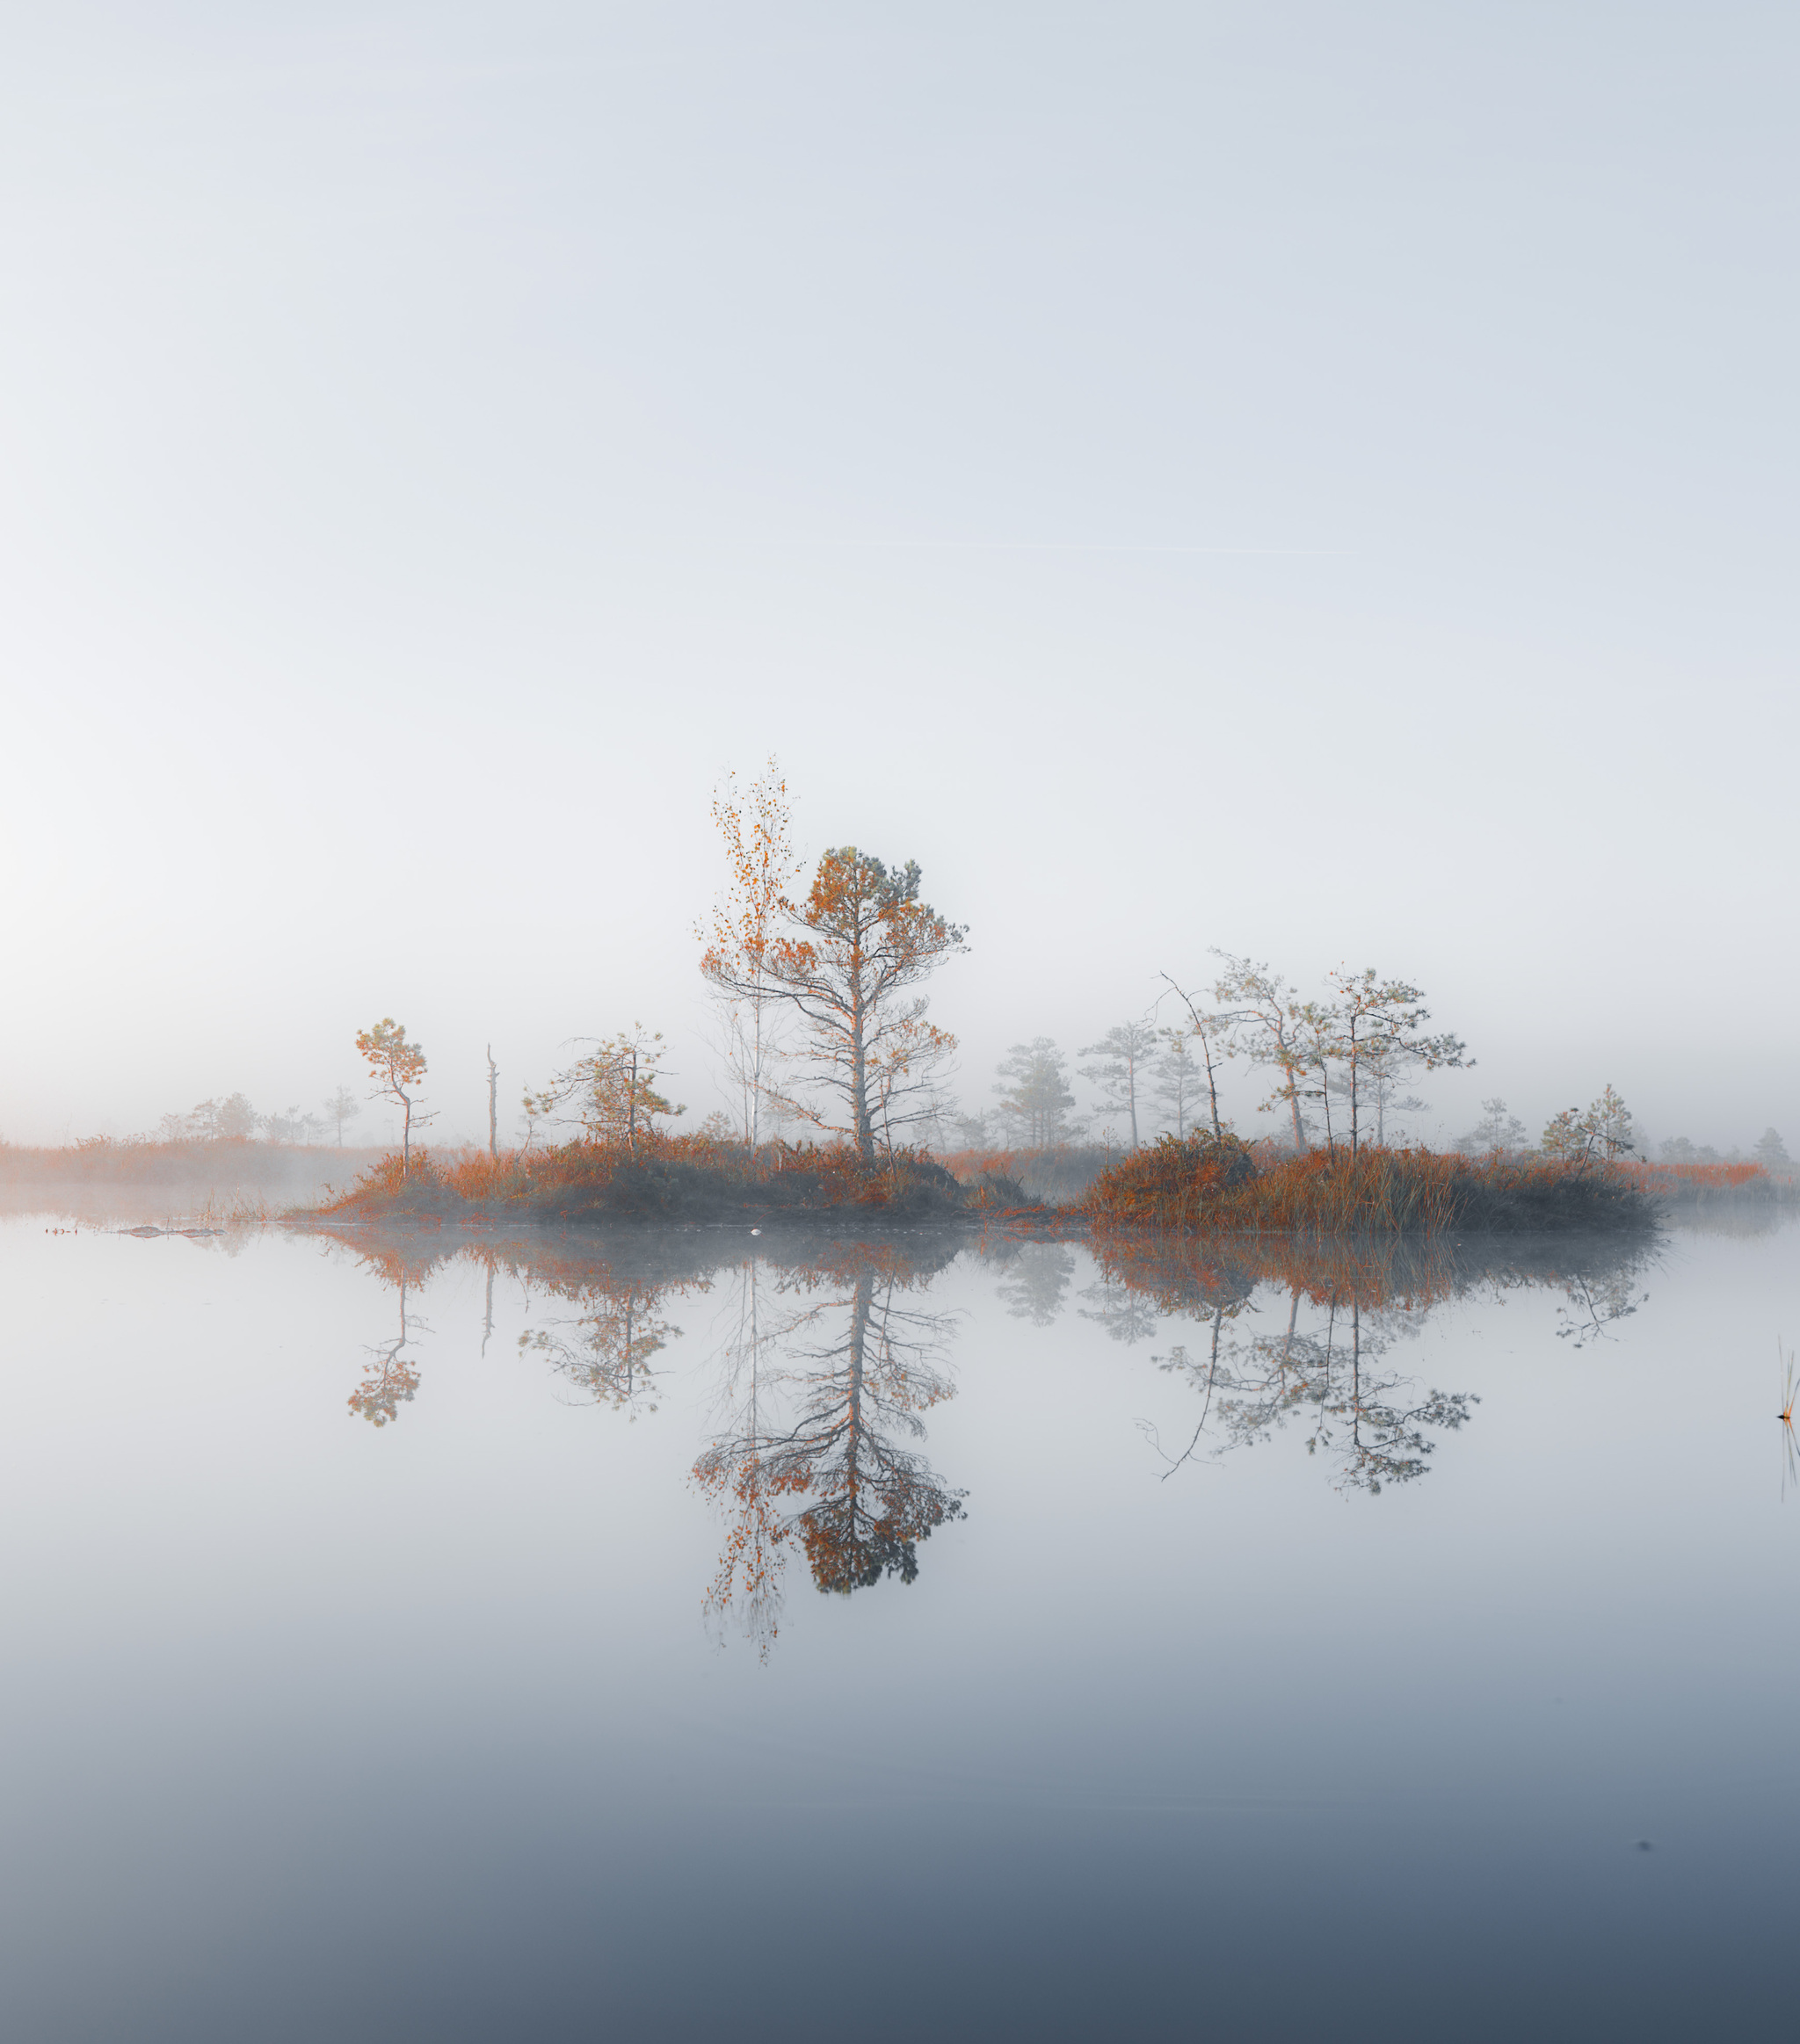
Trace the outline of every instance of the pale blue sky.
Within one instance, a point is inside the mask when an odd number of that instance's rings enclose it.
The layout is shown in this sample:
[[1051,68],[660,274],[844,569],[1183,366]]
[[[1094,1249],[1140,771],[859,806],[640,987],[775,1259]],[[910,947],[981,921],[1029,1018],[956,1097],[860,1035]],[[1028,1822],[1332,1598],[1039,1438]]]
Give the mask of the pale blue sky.
[[308,1103],[352,1074],[353,1027],[394,1012],[426,1042],[447,1125],[476,1126],[490,1036],[512,1098],[570,1036],[642,1018],[678,1036],[683,1097],[709,1102],[691,931],[719,875],[706,808],[717,774],[780,753],[811,850],[846,840],[924,864],[930,896],[974,931],[938,997],[976,1098],[1008,1042],[1041,1033],[1085,1043],[1223,944],[1307,979],[1341,961],[1413,975],[1482,1060],[1476,1074],[1426,1088],[1455,1128],[1495,1089],[1532,1120],[1615,1081],[1658,1133],[1747,1142],[1771,1120],[1800,1142],[1800,1085],[1782,1054],[1799,987],[1791,949],[1796,18],[1774,6],[551,6],[12,7],[0,90],[0,645],[11,703],[4,1132],[16,1140],[144,1125],[210,1092]]

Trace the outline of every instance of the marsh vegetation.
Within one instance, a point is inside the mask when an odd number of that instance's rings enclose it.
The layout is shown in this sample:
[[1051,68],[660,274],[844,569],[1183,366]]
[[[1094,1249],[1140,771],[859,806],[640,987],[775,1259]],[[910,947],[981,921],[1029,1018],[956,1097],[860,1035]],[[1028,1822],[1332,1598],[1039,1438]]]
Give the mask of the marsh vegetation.
[[[415,1222],[791,1220],[833,1210],[906,1223],[1026,1216],[1110,1229],[1348,1233],[1645,1231],[1666,1207],[1794,1198],[1781,1136],[1767,1129],[1753,1158],[1726,1158],[1676,1138],[1653,1164],[1642,1157],[1633,1113],[1609,1083],[1589,1105],[1555,1113],[1535,1143],[1502,1097],[1484,1099],[1481,1121],[1448,1149],[1429,1149],[1405,1133],[1425,1105],[1412,1082],[1474,1063],[1462,1038],[1435,1025],[1422,988],[1401,976],[1336,968],[1309,992],[1259,960],[1215,948],[1209,982],[1161,976],[1154,1000],[1083,1046],[1077,1071],[1047,1035],[1015,1042],[998,1063],[989,1104],[970,1111],[953,1091],[957,1039],[932,1018],[928,982],[968,945],[969,931],[925,901],[920,866],[838,844],[808,867],[795,851],[787,786],[773,759],[747,789],[729,777],[714,802],[727,881],[696,933],[720,1075],[734,1110],[714,1109],[693,1128],[671,1094],[663,1033],[639,1022],[565,1043],[565,1062],[520,1093],[519,1140],[500,1143],[497,1062],[485,1047],[486,1147],[419,1140],[437,1118],[425,1048],[391,1015],[354,1033],[371,1098],[398,1118],[399,1150],[354,1155],[342,1146],[359,1103],[343,1085],[316,1113],[258,1115],[241,1092],[208,1099],[143,1136],[93,1139],[55,1152],[0,1149],[0,1173],[43,1179],[232,1178],[262,1192],[332,1185],[330,1215]],[[1250,1077],[1262,1132],[1244,1134],[1225,1110],[1222,1085]],[[342,1164],[361,1166],[347,1191]]]

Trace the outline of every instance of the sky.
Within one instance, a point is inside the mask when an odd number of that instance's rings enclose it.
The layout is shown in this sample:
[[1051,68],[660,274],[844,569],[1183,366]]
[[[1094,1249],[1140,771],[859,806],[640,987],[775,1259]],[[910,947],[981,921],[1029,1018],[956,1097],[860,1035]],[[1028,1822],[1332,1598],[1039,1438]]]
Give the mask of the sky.
[[14,4],[0,79],[0,657],[7,699],[3,1134],[18,1142],[129,1130],[232,1090],[276,1109],[356,1083],[355,1030],[391,1014],[426,1047],[442,1134],[484,1130],[488,1042],[508,1102],[549,1074],[568,1040],[642,1022],[668,1033],[679,1098],[716,1104],[693,932],[725,876],[708,807],[722,774],[780,757],[807,853],[848,842],[924,867],[926,896],[971,933],[933,990],[976,1105],[1009,1044],[1043,1033],[1074,1052],[1228,949],[1314,989],[1335,965],[1408,976],[1480,1062],[1421,1084],[1446,1134],[1499,1092],[1531,1124],[1615,1083],[1652,1133],[1747,1146],[1769,1122],[1800,1142],[1800,1070],[1780,1053],[1800,993],[1789,910],[1795,738],[1796,18],[1758,4]]

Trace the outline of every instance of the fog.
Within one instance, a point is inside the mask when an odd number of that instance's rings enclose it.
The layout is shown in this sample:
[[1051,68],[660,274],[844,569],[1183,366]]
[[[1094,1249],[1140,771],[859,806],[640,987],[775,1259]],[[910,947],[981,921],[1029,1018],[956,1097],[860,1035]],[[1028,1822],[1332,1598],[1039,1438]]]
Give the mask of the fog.
[[[960,1036],[962,1099],[982,1106],[1008,1046],[1043,1034],[1073,1054],[1230,950],[1313,990],[1333,966],[1405,975],[1479,1062],[1416,1077],[1426,1136],[1460,1133],[1498,1093],[1529,1126],[1615,1084],[1650,1134],[1747,1148],[1768,1123],[1800,1138],[1800,1081],[1772,1050],[1800,991],[1788,927],[1794,746],[1792,268],[1794,16],[1771,6],[1613,7],[555,6],[519,4],[15,9],[0,95],[0,632],[10,704],[3,1135],[19,1142],[131,1130],[234,1091],[272,1110],[356,1083],[355,1030],[391,1014],[428,1050],[436,1139],[485,1133],[487,1043],[510,1105],[578,1037],[643,1023],[672,1040],[671,1091],[696,1114],[718,1103],[693,930],[726,877],[708,807],[720,775],[780,756],[806,852],[851,843],[925,867],[925,895],[971,934],[933,983],[933,1018]],[[1226,1105],[1260,1134],[1245,1078]]]

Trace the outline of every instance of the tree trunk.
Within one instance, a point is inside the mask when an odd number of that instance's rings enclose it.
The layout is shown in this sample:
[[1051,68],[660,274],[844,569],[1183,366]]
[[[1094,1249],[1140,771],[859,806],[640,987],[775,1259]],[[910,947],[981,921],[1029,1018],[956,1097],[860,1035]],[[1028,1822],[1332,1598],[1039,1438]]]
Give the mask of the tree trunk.
[[497,1069],[493,1060],[490,1043],[486,1048],[490,1079],[490,1160],[497,1160]]
[[1222,1138],[1222,1128],[1217,1106],[1216,1074],[1210,1042],[1201,1034],[1202,1053],[1206,1066],[1210,1119],[1216,1141]]
[[1359,1055],[1355,1034],[1355,1023],[1353,1016],[1350,1025],[1350,1055],[1349,1061],[1351,1134],[1351,1154],[1353,1162],[1358,1155],[1359,1139]]
[[849,1366],[846,1409],[846,1493],[850,1507],[849,1536],[853,1548],[855,1537],[860,1484],[860,1453],[862,1435],[860,1403],[864,1383],[867,1337],[873,1316],[874,1276],[867,1271],[858,1277],[854,1292],[848,1349]]
[[1290,1047],[1278,1019],[1274,1033],[1274,1043],[1286,1083],[1286,1094],[1290,1110],[1296,1155],[1306,1153],[1310,1148],[1305,1136],[1299,1103],[1298,1076],[1299,1064],[1297,1055]]
[[851,1064],[852,1110],[853,1134],[858,1152],[865,1163],[873,1163],[875,1156],[874,1131],[867,1102],[867,1056],[864,1038],[865,1014],[860,989],[853,995]]

